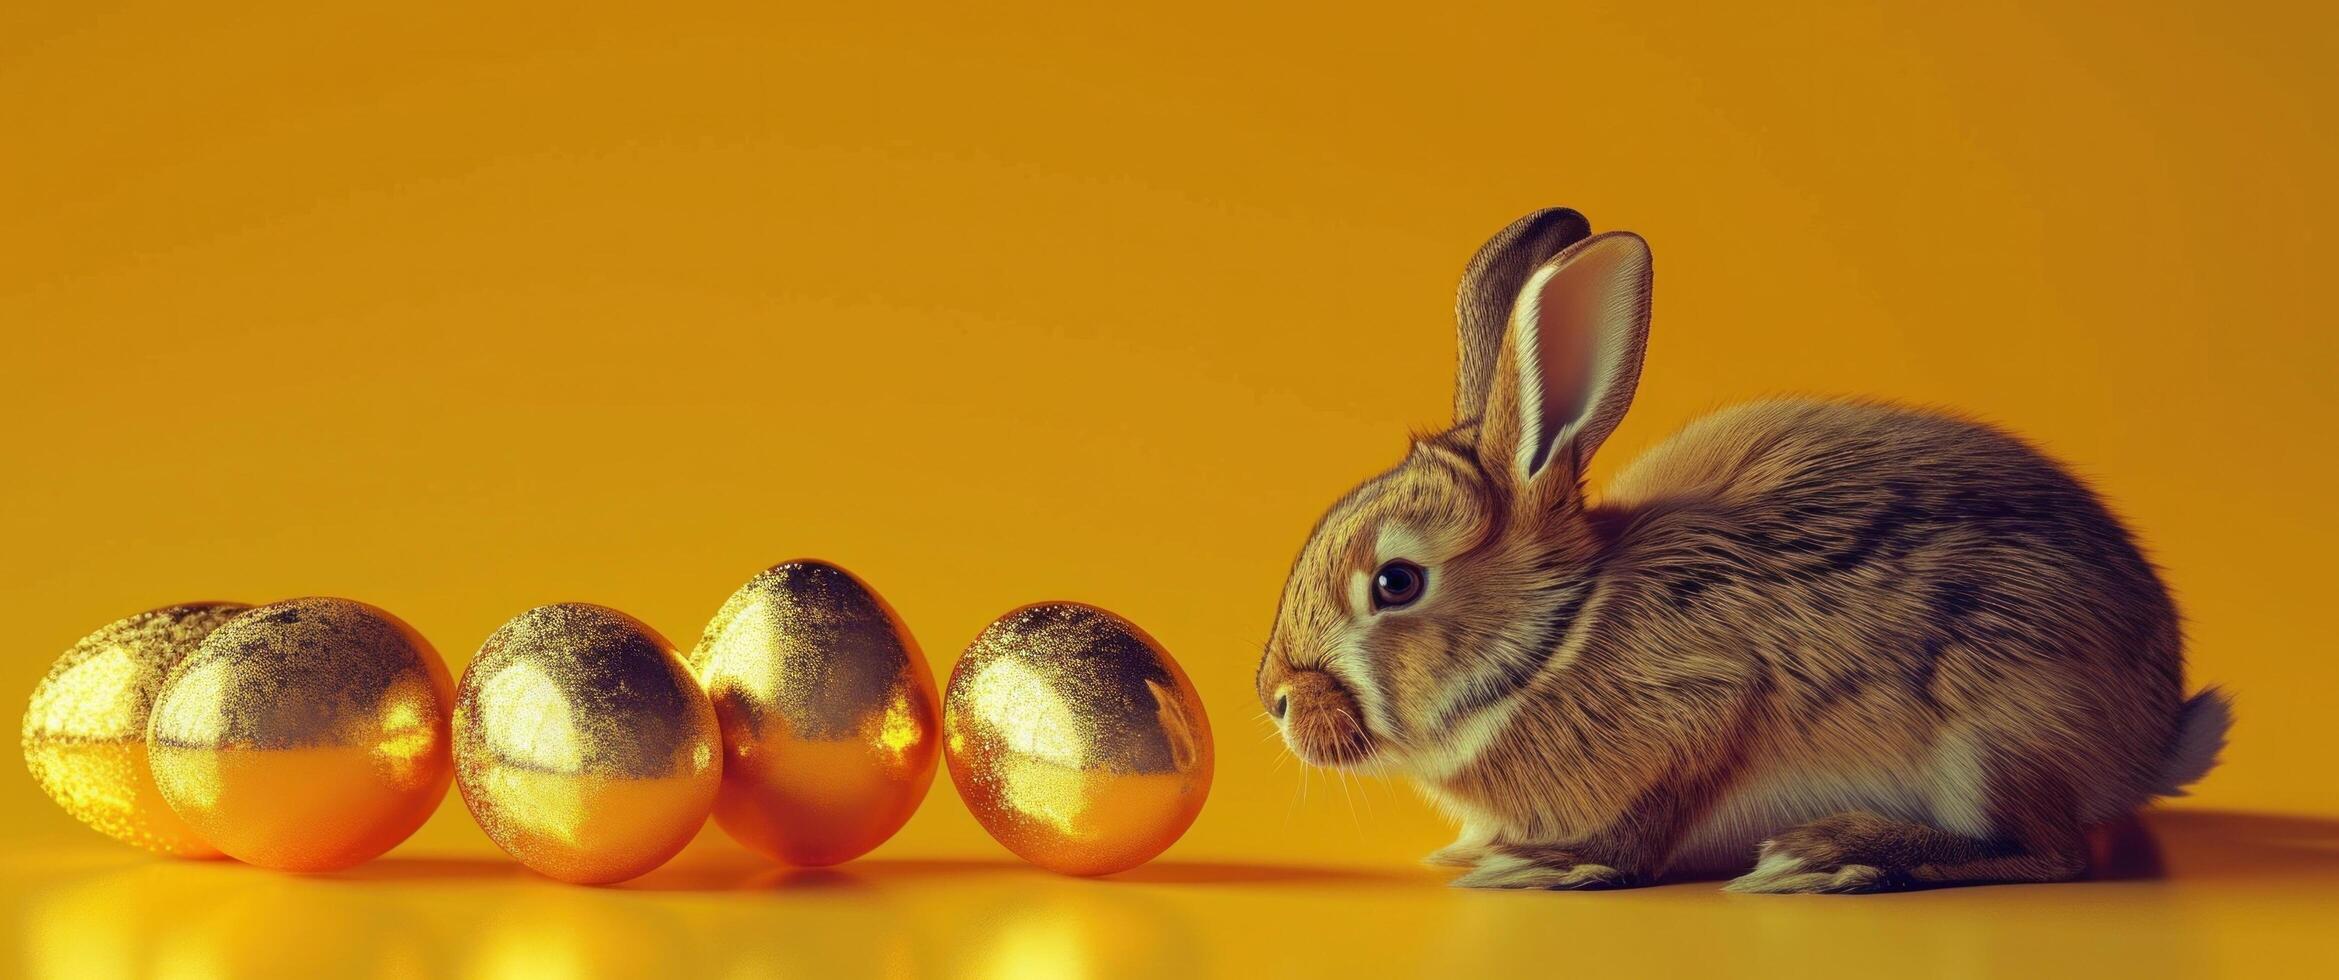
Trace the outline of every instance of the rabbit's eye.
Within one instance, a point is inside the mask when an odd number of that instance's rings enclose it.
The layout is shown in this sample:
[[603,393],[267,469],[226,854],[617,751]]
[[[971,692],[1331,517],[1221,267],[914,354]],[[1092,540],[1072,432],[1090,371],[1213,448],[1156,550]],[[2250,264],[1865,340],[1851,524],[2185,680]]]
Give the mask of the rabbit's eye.
[[1398,608],[1408,605],[1419,597],[1426,583],[1426,570],[1408,561],[1398,560],[1384,564],[1375,575],[1373,600],[1375,610]]

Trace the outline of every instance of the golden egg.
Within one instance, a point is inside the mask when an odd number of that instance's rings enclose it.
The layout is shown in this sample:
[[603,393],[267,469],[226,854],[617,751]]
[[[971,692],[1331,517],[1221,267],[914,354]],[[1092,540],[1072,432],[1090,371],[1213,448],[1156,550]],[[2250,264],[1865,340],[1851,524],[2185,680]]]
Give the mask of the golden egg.
[[149,727],[152,775],[172,809],[209,843],[238,860],[284,871],[324,871],[358,865],[391,849],[419,828],[444,797],[451,775],[448,753],[449,672],[432,646],[407,624],[381,609],[344,598],[300,598],[257,607],[216,628],[172,671],[153,709]]
[[540,606],[509,621],[487,640],[466,669],[457,694],[453,729],[457,786],[475,821],[497,845],[526,866],[549,877],[580,884],[612,883],[635,877],[664,864],[702,829],[721,781],[720,743],[713,709],[672,645],[652,628],[617,610],[581,603]]
[[709,624],[689,659],[719,718],[725,757],[715,819],[734,840],[771,858],[801,866],[829,866],[861,856],[891,837],[913,814],[930,787],[938,763],[938,699],[931,673],[914,639],[890,607],[854,575],[826,562],[795,561],[764,570],[734,593]]
[[1034,864],[1069,875],[1103,875],[1133,868],[1162,853],[1188,828],[1204,804],[1212,774],[1213,753],[1207,718],[1195,690],[1174,660],[1144,631],[1106,610],[1075,603],[1046,603],[1015,610],[992,624],[967,648],[954,669],[945,696],[945,751],[954,784],[980,823],[1005,847]]
[[22,744],[28,769],[44,791],[71,815],[108,836],[158,853],[186,857],[217,857],[221,855],[172,811],[158,790],[148,764],[147,729],[152,706],[171,668],[195,651],[207,634],[250,607],[236,603],[209,602],[168,606],[115,621],[82,638],[66,651],[34,690],[22,725]]

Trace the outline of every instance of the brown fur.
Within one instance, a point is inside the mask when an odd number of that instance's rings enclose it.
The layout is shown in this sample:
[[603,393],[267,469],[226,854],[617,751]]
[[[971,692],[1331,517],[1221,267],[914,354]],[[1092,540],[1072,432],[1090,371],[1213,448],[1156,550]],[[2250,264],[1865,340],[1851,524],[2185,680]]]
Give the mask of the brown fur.
[[[2044,455],[1990,426],[1935,413],[1853,401],[1774,401],[1735,407],[1694,423],[1621,472],[1599,504],[1586,500],[1580,471],[1629,404],[1647,321],[1646,254],[1636,239],[1568,237],[1566,219],[1535,216],[1560,232],[1508,229],[1487,247],[1566,250],[1473,265],[1464,285],[1463,376],[1457,407],[1483,406],[1332,507],[1293,566],[1258,682],[1296,752],[1310,762],[1401,770],[1464,824],[1463,839],[1432,860],[1474,869],[1457,883],[1498,887],[1612,887],[1650,880],[1670,870],[1756,867],[1732,887],[1758,891],[1858,891],[1959,882],[2069,879],[2085,870],[2084,825],[2120,816],[2204,770],[2221,737],[2225,704],[2214,691],[2185,702],[2177,613],[2151,566],[2091,491]],[[1511,324],[1475,356],[1468,311],[1495,305],[1473,291],[1521,289],[1523,275],[1480,282],[1479,269],[1547,268],[1538,330]],[[1373,611],[1366,592],[1377,565],[1398,557],[1429,570],[1425,595],[1403,610]],[[1589,368],[1582,347],[1552,353],[1589,332],[1600,344]],[[1470,374],[1494,345],[1494,371]],[[1570,434],[1541,454],[1530,443]]]

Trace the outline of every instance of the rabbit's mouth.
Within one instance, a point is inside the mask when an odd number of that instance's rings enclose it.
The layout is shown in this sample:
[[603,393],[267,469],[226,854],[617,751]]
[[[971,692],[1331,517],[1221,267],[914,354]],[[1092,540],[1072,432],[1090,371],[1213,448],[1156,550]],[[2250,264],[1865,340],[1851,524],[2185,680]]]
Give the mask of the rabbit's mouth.
[[1270,709],[1279,722],[1284,739],[1296,756],[1310,765],[1333,768],[1358,767],[1372,760],[1378,751],[1379,741],[1364,724],[1362,708],[1346,687],[1324,670],[1297,670],[1275,689]]

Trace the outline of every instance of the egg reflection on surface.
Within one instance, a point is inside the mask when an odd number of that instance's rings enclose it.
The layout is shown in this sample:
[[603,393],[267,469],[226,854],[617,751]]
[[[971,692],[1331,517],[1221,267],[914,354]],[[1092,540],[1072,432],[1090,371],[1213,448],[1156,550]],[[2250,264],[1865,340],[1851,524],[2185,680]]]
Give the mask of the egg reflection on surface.
[[1137,867],[1165,850],[1191,825],[1206,797],[1212,772],[1212,747],[1206,714],[1190,682],[1172,658],[1138,627],[1105,610],[1075,603],[1046,603],[1015,610],[989,626],[962,654],[945,692],[944,745],[954,783],[980,823],[1009,850],[1039,866],[1071,875],[1102,875]]
[[457,783],[477,824],[506,852],[540,874],[580,884],[612,883],[638,876],[660,866],[682,849],[705,823],[720,780],[719,743],[713,709],[670,643],[649,627],[618,611],[590,604],[570,603],[537,607],[510,621],[487,640],[466,670],[457,696],[453,727]]
[[428,641],[401,620],[361,601],[321,597],[289,600],[254,608],[216,628],[171,672],[151,712],[148,734],[151,770],[164,799],[204,840],[240,861],[280,870],[326,871],[358,865],[389,850],[417,830],[442,800],[450,779],[447,730],[452,687],[446,667]]
[[217,857],[221,855],[170,809],[155,783],[148,762],[147,730],[152,706],[171,669],[196,650],[213,630],[250,607],[236,603],[191,603],[146,611],[109,624],[73,644],[34,690],[22,725],[22,747],[33,779],[68,813],[110,837],[159,853],[185,857]]
[[801,866],[831,865],[859,857],[891,837],[912,815],[930,787],[938,762],[938,698],[930,670],[914,639],[891,608],[861,580],[835,565],[810,560],[785,563],[761,572],[732,595],[708,626],[690,658],[693,670],[709,695],[720,723],[726,760],[714,818],[734,840],[771,858]]

